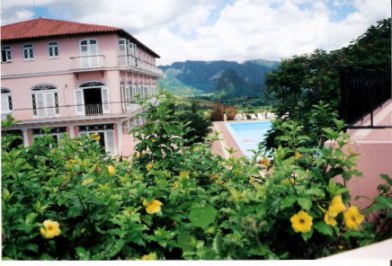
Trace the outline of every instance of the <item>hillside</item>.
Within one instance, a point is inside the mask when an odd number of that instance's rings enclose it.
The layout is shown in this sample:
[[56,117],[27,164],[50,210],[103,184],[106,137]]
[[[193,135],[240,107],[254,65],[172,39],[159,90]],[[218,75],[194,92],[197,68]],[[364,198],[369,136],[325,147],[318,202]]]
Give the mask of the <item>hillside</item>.
[[177,95],[206,94],[204,93],[220,95],[221,97],[246,96],[260,95],[263,91],[265,87],[264,82],[265,75],[279,66],[278,62],[262,60],[252,60],[241,63],[230,61],[219,60],[221,61],[194,61],[176,62],[167,66],[159,66],[164,72],[164,76],[159,81],[160,87]]

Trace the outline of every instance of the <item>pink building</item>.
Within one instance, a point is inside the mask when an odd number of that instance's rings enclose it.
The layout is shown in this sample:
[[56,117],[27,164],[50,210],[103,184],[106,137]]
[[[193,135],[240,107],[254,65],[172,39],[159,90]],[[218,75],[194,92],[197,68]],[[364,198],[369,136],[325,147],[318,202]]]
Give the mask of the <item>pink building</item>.
[[155,65],[155,60],[160,56],[128,33],[119,28],[39,18],[1,27],[2,57],[1,71],[2,121],[9,113],[18,121],[17,125],[8,130],[21,134],[25,146],[29,145],[43,133],[42,129],[46,127],[50,128],[50,133],[56,138],[66,133],[72,138],[87,134],[98,133],[101,138],[101,143],[111,155],[130,155],[132,142],[128,133],[132,126],[137,126],[142,122],[134,116],[142,111],[134,101],[136,97],[151,98],[157,93],[157,79],[163,74]]

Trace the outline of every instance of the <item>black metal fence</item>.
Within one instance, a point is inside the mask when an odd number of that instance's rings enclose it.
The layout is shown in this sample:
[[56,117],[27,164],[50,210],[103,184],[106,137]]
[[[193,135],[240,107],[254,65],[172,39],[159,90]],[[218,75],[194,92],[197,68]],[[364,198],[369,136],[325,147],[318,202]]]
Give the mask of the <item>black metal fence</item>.
[[[368,127],[372,128],[381,127],[392,127],[392,125],[374,125],[373,116],[375,110],[380,107],[391,98],[391,65],[369,65],[367,66],[344,66],[340,67],[340,81],[341,99],[339,113],[341,118],[351,127]],[[368,125],[358,126],[353,125],[368,115],[370,115],[370,122]]]

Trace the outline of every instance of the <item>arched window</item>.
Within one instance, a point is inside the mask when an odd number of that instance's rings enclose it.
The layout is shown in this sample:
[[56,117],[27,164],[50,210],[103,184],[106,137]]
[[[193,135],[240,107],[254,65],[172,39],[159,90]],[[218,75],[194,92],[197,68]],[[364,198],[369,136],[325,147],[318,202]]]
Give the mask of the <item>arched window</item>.
[[2,87],[1,90],[1,113],[5,115],[11,113],[13,108],[12,101],[11,92],[9,89],[5,88]]
[[37,117],[52,117],[58,115],[59,113],[58,96],[57,89],[55,86],[48,84],[40,84],[32,87],[32,97],[33,115]]

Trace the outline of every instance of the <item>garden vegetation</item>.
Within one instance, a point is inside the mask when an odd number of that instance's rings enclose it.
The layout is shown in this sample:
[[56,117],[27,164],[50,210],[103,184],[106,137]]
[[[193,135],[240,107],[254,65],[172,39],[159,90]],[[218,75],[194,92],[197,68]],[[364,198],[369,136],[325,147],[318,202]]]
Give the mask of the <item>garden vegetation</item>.
[[[392,180],[384,174],[385,184],[380,186],[380,195],[369,209],[363,211],[350,204],[350,194],[344,183],[337,183],[334,178],[339,175],[346,181],[360,173],[355,168],[356,154],[341,152],[349,137],[341,131],[343,123],[336,119],[337,131],[327,127],[321,129],[323,137],[332,141],[333,145],[310,148],[305,144],[312,141],[309,136],[301,135],[301,126],[293,122],[282,122],[280,130],[286,134],[279,141],[285,144],[273,150],[273,161],[266,157],[260,159],[232,158],[225,160],[211,152],[212,138],[202,142],[187,143],[184,137],[190,130],[189,122],[183,119],[174,120],[170,115],[176,99],[163,95],[158,106],[143,102],[145,126],[133,128],[133,134],[138,141],[135,155],[129,160],[109,156],[102,151],[97,134],[77,139],[63,138],[58,145],[49,135],[38,139],[29,147],[9,148],[16,136],[9,135],[2,137],[2,227],[3,259],[24,260],[38,259],[44,260],[185,259],[308,259],[317,258],[365,245],[390,237],[392,208],[390,185]],[[321,106],[315,106],[314,113],[320,112]]]

